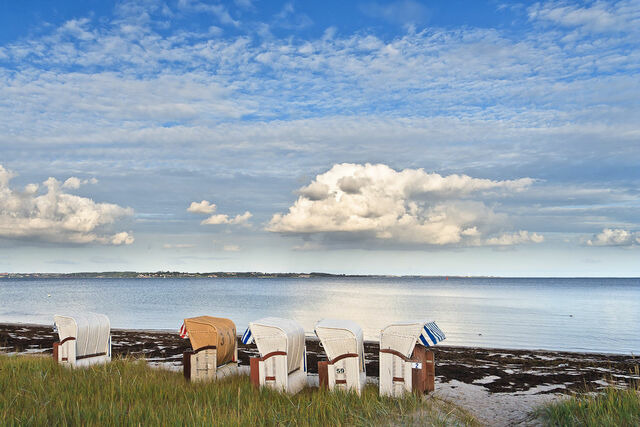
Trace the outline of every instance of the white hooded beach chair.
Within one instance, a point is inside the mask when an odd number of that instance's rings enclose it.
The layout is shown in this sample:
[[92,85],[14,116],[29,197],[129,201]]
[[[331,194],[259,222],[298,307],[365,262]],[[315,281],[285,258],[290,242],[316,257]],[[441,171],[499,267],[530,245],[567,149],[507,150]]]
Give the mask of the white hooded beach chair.
[[[325,319],[316,323],[315,332],[324,348],[328,358],[327,367],[327,379],[320,378],[321,385],[326,381],[330,390],[336,389],[353,390],[360,394],[364,388],[366,381],[363,332],[360,326],[354,322],[347,320]],[[319,374],[321,369],[319,364]]]
[[250,374],[251,382],[257,386],[264,386],[294,394],[298,392],[308,384],[307,375],[305,338],[304,329],[294,320],[272,317],[268,317],[249,323],[248,330],[243,334],[242,342],[246,344],[255,341],[261,357],[250,358]]
[[426,349],[445,339],[445,335],[433,321],[419,321],[395,322],[382,329],[380,337],[379,370],[379,389],[381,395],[398,397],[407,392],[415,392],[422,393],[434,390],[435,364],[433,352]]
[[234,322],[230,319],[207,316],[196,317],[184,319],[184,329],[187,334],[193,349],[183,353],[183,365],[184,375],[187,380],[196,381],[214,380],[238,373],[238,355],[236,329]]
[[106,363],[111,360],[111,347],[110,324],[107,315],[92,313],[84,313],[71,316],[55,315],[53,320],[59,336],[59,342],[54,343],[53,352],[54,360],[61,364],[78,367]]

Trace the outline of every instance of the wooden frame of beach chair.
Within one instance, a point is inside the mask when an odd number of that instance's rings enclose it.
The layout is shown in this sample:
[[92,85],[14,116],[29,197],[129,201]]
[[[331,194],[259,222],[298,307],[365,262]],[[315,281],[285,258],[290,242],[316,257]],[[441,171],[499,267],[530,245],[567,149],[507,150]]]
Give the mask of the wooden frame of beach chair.
[[379,371],[379,391],[381,395],[399,397],[408,392],[422,393],[434,391],[435,387],[435,364],[434,353],[426,348],[446,338],[434,322],[425,321],[394,322],[383,329],[380,336]]
[[434,355],[432,351],[425,349],[422,345],[417,345],[413,350],[410,358],[405,356],[399,352],[389,349],[381,349],[379,358],[380,374],[379,380],[380,390],[380,394],[389,396],[398,397],[407,392],[411,392],[422,394],[434,391],[435,387],[435,372]]
[[53,343],[53,357],[56,362],[66,366],[81,367],[106,363],[111,360],[111,347],[110,322],[106,315],[94,313],[84,313],[71,316],[55,315],[54,320],[60,341]]
[[352,390],[360,395],[366,383],[366,369],[365,365],[363,332],[360,326],[353,321],[334,319],[324,319],[316,324],[315,332],[326,352],[329,360],[325,362],[319,362],[319,382],[321,386],[326,386],[331,390],[337,389]]
[[197,317],[184,319],[184,324],[193,348],[183,353],[183,372],[186,379],[190,381],[207,381],[219,379],[238,373],[238,350],[236,330],[234,322],[229,319],[206,316]]
[[306,350],[304,330],[298,323],[292,320],[273,317],[258,320],[254,322],[250,322],[248,332],[256,344],[261,357],[250,358],[250,380],[253,385],[259,387],[267,387],[293,394],[297,393],[308,384],[306,361]]

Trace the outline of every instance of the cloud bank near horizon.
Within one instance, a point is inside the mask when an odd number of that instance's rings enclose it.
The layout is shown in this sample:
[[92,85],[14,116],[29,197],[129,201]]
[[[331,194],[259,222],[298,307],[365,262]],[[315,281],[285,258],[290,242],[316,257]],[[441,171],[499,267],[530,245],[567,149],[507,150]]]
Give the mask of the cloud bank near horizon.
[[503,230],[508,220],[507,216],[484,204],[480,198],[487,193],[493,193],[505,197],[511,193],[522,192],[535,181],[530,178],[499,181],[474,178],[464,175],[442,176],[436,173],[428,173],[421,169],[406,169],[397,171],[384,164],[345,164],[336,164],[327,172],[317,175],[313,181],[299,190],[299,197],[285,214],[275,214],[266,229],[272,232],[287,234],[351,234],[356,239],[372,238],[397,243],[474,246],[489,245],[505,246],[532,242],[539,243],[544,240],[542,235],[522,230],[509,234]]

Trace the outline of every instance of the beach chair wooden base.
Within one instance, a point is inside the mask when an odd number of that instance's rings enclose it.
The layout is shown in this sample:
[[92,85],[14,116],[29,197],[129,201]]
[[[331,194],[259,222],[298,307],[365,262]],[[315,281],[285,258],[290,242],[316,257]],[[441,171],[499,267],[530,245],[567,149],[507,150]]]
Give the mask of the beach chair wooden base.
[[328,361],[319,361],[318,364],[319,386],[321,388],[328,389],[329,387],[328,371],[329,365],[328,367],[329,363]]
[[60,343],[58,342],[54,342],[53,345],[53,358],[56,363],[58,362],[59,358],[59,351]]
[[[319,387],[331,390],[337,389],[345,391],[352,390],[360,394],[366,383],[366,372],[359,372],[358,365],[358,354],[347,354],[345,358],[339,357],[332,361],[318,362]],[[356,362],[348,365],[348,359],[352,359],[351,362]]]
[[274,360],[270,367],[270,361],[274,356],[270,355],[266,357],[258,357],[250,358],[250,382],[255,388],[266,387],[292,394],[297,393],[308,384],[307,374],[304,370],[299,369],[287,374],[285,369],[286,367],[286,353],[280,352],[284,354],[276,354],[275,356],[279,356],[282,360]]
[[418,394],[422,394],[431,392],[435,390],[435,366],[434,353],[422,346],[416,346],[413,351],[411,357],[407,358],[397,351],[386,349],[380,350],[380,390],[381,394],[398,397],[407,392],[412,392]]
[[412,363],[412,391],[415,393],[422,394],[432,392],[435,390],[435,372],[434,353],[422,346],[415,346],[411,359]]
[[238,374],[238,366],[237,362],[229,362],[221,366],[217,366],[217,355],[215,347],[196,351],[189,350],[183,353],[183,371],[185,379],[189,381],[215,381],[231,375]]
[[261,357],[250,358],[250,382],[256,387],[265,387],[291,394],[297,393],[308,385],[304,329],[294,320],[272,317],[266,317],[250,323],[241,340],[245,345],[254,339]]

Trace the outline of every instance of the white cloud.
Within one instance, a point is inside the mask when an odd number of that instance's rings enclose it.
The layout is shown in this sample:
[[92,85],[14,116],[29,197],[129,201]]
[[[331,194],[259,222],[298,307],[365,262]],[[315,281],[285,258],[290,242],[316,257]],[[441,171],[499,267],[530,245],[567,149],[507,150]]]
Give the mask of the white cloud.
[[24,192],[27,194],[33,194],[37,192],[39,188],[39,185],[36,183],[30,183],[25,186],[25,188]]
[[526,243],[540,243],[544,241],[544,237],[542,235],[535,233],[530,233],[526,231],[520,231],[516,233],[506,233],[499,236],[486,239],[485,244],[487,245],[504,246],[508,246]]
[[237,252],[241,250],[240,246],[232,244],[228,244],[223,246],[223,251],[228,252]]
[[[48,178],[43,184],[46,189],[44,194],[38,195],[38,186],[34,184],[26,185],[24,193],[10,188],[10,179],[15,175],[0,165],[0,238],[68,243],[98,243],[110,245],[127,245],[134,242],[134,237],[128,232],[120,232],[110,235],[104,229],[120,218],[133,215],[133,209],[107,203],[97,203],[90,199],[69,194],[63,191],[64,185],[54,178]],[[82,181],[75,178],[64,182],[69,183],[65,188],[77,188]]]
[[209,13],[217,17],[222,24],[232,25],[237,27],[240,23],[232,18],[229,12],[225,6],[221,4],[209,4],[195,0],[178,0],[178,7],[182,9],[191,10],[201,12]]
[[79,40],[84,41],[89,41],[95,39],[96,35],[95,33],[91,31],[89,24],[90,24],[90,20],[87,18],[77,19],[73,19],[66,22],[58,29],[58,34],[66,34],[71,36]]
[[589,246],[631,246],[640,245],[640,232],[634,232],[622,229],[618,229],[604,228],[601,233],[596,234],[585,243]]
[[187,209],[187,211],[193,213],[212,214],[216,209],[216,205],[205,200],[200,201],[202,202],[192,202],[190,206]]
[[221,214],[213,215],[206,219],[201,222],[202,225],[212,225],[227,224],[244,225],[248,225],[248,220],[253,216],[248,210],[242,214],[239,214],[234,217],[230,217],[225,214]]
[[[216,225],[225,224],[242,225],[249,226],[248,220],[253,216],[249,211],[245,211],[243,214],[239,214],[234,217],[231,217],[226,214],[218,214],[212,215],[201,222],[202,225]],[[201,202],[192,202],[187,211],[192,213],[203,214],[211,214],[215,212],[217,208],[215,204],[203,199]]]
[[131,233],[125,232],[119,232],[110,237],[104,238],[99,238],[102,243],[110,244],[115,245],[121,245],[123,244],[128,245],[134,243],[134,238]]
[[79,188],[81,184],[81,180],[79,178],[75,177],[71,177],[64,181],[62,188],[73,189],[77,189]]
[[537,3],[528,9],[529,18],[533,20],[549,21],[567,27],[580,27],[590,31],[601,32],[637,30],[640,25],[640,4],[635,0],[624,0],[615,2],[598,1],[590,3],[571,4],[566,2],[552,1]]
[[329,171],[319,175],[308,185],[299,190],[300,196],[287,213],[274,215],[267,227],[268,231],[289,234],[345,233],[360,237],[370,237],[391,242],[437,245],[478,245],[482,244],[503,245],[542,241],[542,236],[522,231],[512,235],[504,234],[494,236],[504,224],[505,216],[484,205],[481,201],[472,200],[470,196],[487,194],[504,195],[523,191],[534,182],[529,178],[499,181],[474,178],[464,175],[442,176],[436,173],[428,173],[421,169],[405,169],[398,172],[383,164],[345,164],[335,164]]
[[229,224],[229,219],[228,215],[222,214],[216,214],[218,215],[213,215],[206,219],[201,222],[201,224],[206,225],[214,225],[225,224]]
[[[4,189],[7,188],[11,179],[16,176],[14,172],[11,171],[6,169],[0,164],[0,189]],[[36,185],[36,190],[37,188],[37,183]],[[32,188],[34,187],[29,187]]]
[[82,180],[76,177],[70,177],[62,184],[62,188],[69,189],[78,189],[81,185],[90,184],[95,184],[99,181],[95,178],[86,179]]
[[293,2],[286,2],[278,14],[275,14],[272,25],[288,29],[298,30],[303,29],[313,24],[313,21],[305,13],[296,13]]
[[245,211],[243,214],[237,215],[236,215],[232,221],[233,224],[248,224],[248,220],[253,216],[249,211]]

